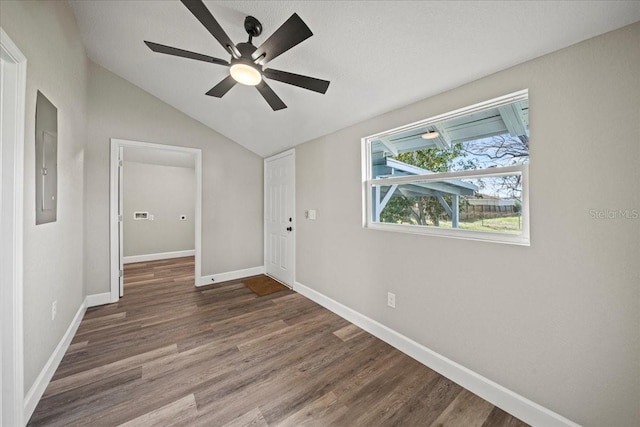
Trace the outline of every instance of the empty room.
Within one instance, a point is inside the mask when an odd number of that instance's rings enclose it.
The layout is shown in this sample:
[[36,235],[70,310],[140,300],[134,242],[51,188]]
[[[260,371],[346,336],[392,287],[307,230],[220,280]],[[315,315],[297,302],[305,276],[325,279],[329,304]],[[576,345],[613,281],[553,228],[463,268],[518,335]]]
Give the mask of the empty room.
[[0,426],[47,426],[603,426],[640,426],[640,1],[388,1],[0,0],[0,233]]

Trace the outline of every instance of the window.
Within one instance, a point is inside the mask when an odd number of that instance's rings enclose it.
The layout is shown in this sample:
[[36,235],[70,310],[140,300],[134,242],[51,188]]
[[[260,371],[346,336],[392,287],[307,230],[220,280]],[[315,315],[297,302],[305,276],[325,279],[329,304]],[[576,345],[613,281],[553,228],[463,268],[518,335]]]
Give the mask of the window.
[[368,137],[363,138],[364,204],[364,226],[373,229],[435,235],[529,245],[528,211],[529,116],[528,92],[525,90]]

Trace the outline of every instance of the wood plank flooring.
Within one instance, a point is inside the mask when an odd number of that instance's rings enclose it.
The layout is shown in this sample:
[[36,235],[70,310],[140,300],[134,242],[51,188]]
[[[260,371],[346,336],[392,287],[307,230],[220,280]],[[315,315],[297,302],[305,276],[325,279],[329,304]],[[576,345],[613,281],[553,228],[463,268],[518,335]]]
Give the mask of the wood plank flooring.
[[194,261],[191,257],[125,265],[125,296],[117,303],[88,310],[69,348],[29,422],[28,426],[303,426],[498,426],[521,427],[525,424],[362,330],[293,291],[287,290],[260,297],[245,287],[241,280],[198,288],[193,287]]

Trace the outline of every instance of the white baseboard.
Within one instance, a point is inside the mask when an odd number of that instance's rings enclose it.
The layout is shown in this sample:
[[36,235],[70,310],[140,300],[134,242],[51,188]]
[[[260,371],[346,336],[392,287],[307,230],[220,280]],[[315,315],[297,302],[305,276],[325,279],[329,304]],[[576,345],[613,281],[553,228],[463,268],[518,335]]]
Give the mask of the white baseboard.
[[398,349],[421,363],[523,421],[533,426],[564,427],[579,427],[577,424],[562,416],[529,400],[522,396],[449,359],[372,319],[302,284],[295,281],[294,290]]
[[79,326],[87,307],[87,299],[85,298],[64,335],[26,395],[24,401],[24,420],[29,420],[46,389],[69,346]]
[[209,285],[251,276],[259,275],[265,273],[265,267],[263,266],[256,267],[233,271],[205,276],[200,277],[196,282],[196,286],[202,286]]
[[86,304],[87,308],[103,305],[111,303],[111,292],[106,292],[106,293],[87,295],[86,300]]
[[160,253],[139,255],[131,256],[123,256],[123,264],[152,261],[167,259],[177,258],[191,256],[195,256],[195,250],[185,250],[181,251],[177,251]]

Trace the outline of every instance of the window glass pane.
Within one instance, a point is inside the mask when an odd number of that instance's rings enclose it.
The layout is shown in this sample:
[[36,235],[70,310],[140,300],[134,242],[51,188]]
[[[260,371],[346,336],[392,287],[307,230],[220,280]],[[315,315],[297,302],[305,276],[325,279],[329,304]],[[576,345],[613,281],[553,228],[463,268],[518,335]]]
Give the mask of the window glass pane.
[[414,175],[423,175],[440,172],[481,169],[524,164],[528,162],[529,152],[528,100],[524,99],[411,129],[387,134],[371,140],[371,179],[393,176]]
[[481,231],[514,234],[522,233],[522,175],[516,174],[503,176],[488,176],[479,178],[423,182],[419,181],[407,184],[372,186],[372,222]]

